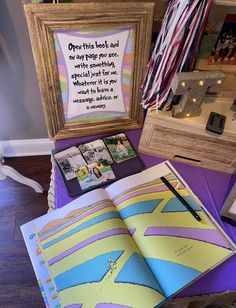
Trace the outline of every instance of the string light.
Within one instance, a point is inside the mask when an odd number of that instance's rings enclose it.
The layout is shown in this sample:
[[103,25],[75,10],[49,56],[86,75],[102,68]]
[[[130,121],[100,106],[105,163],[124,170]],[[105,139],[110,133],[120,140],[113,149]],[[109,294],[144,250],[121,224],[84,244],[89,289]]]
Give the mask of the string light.
[[195,104],[196,102],[196,98],[193,98],[192,100]]
[[200,86],[203,86],[204,84],[203,80],[200,80],[199,83]]
[[183,87],[187,86],[186,85],[185,82],[182,82],[181,85]]
[[189,117],[190,117],[190,113],[187,113],[186,116]]
[[221,84],[222,82],[223,81],[219,79],[218,81],[217,79],[217,84]]

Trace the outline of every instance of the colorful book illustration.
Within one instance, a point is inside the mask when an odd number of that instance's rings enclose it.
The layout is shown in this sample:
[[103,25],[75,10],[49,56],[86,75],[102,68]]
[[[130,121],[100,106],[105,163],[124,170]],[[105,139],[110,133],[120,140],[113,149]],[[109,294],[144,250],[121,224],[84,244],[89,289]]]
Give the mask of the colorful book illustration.
[[[149,308],[158,307],[188,285],[235,253],[235,246],[191,191],[188,186],[169,162],[164,162],[137,174],[118,181],[112,184],[105,189],[96,189],[80,197],[62,208],[38,218],[22,226],[22,231],[44,298],[47,307],[115,308]],[[163,175],[201,217],[201,221],[197,221],[161,180]]]

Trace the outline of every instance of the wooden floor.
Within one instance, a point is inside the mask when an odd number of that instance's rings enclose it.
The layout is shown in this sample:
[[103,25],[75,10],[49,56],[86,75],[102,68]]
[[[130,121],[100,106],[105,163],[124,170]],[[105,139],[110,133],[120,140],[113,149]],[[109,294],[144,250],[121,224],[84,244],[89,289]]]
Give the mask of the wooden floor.
[[43,187],[45,191],[43,194],[36,193],[32,188],[25,186],[14,181],[9,178],[0,182],[0,308],[26,308],[45,307],[39,289],[31,263],[19,227],[23,224],[37,217],[46,213],[48,208],[47,199],[47,193],[49,186],[51,167],[50,156],[38,156],[36,157],[30,157],[8,158],[5,163],[14,168],[23,175],[39,182]]

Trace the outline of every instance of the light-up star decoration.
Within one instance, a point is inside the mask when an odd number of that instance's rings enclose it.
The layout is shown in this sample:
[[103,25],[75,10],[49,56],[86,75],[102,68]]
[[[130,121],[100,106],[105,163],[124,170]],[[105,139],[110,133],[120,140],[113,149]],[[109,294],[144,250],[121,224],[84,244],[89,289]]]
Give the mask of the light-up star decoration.
[[181,96],[180,100],[178,104],[173,106],[172,111],[172,116],[180,118],[196,116],[200,115],[201,111],[201,105],[203,102],[203,98],[206,93],[213,93],[218,92],[221,90],[225,77],[225,73],[218,71],[206,71],[204,72],[185,72],[177,73],[174,77],[172,81],[171,88],[175,96]]

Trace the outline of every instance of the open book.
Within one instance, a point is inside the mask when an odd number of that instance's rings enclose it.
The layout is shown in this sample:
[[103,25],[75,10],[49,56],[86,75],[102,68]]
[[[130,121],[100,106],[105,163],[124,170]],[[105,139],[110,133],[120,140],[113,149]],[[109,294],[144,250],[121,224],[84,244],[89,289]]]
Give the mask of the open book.
[[[213,219],[177,172],[169,162],[164,162],[140,173],[126,178],[112,184],[105,189],[97,189],[82,196],[62,208],[38,218],[22,226],[22,231],[45,302],[48,307],[56,307],[109,308],[113,307],[128,308],[150,308],[157,307],[205,273],[235,253],[234,245],[220,227]],[[197,221],[161,180],[163,175],[200,216],[201,221]]]

